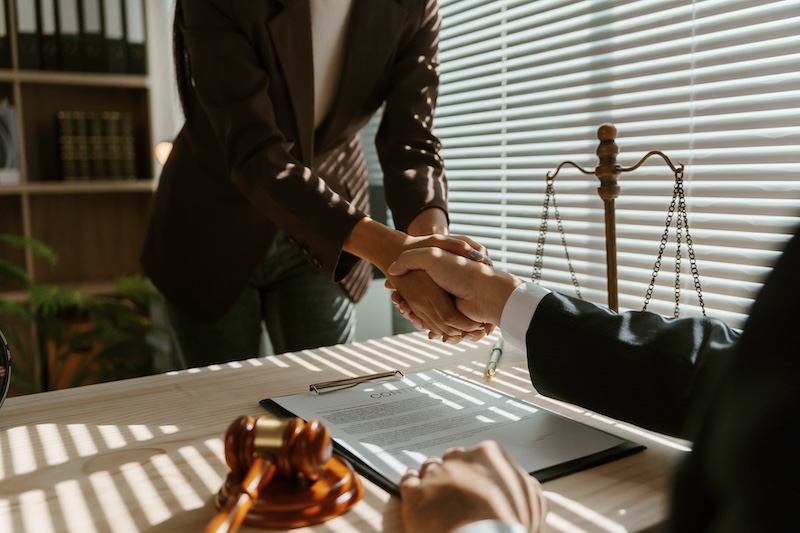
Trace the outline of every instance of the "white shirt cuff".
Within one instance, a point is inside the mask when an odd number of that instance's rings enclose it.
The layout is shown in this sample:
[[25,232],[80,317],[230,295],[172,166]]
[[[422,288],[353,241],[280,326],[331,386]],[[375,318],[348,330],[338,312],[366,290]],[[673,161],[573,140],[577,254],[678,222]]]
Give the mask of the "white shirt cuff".
[[536,310],[541,301],[550,291],[531,281],[528,281],[519,285],[510,295],[502,311],[500,326],[504,340],[523,352],[527,357],[526,342],[526,335]]
[[470,523],[460,527],[453,531],[452,533],[528,533],[528,529],[523,525],[519,523],[515,524],[509,524],[493,519],[487,519]]

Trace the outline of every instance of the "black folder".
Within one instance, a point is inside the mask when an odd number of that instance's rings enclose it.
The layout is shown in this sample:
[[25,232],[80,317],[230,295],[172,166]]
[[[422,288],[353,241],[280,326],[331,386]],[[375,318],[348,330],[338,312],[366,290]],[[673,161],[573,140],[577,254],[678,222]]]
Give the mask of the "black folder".
[[104,71],[106,66],[105,47],[105,38],[103,30],[103,16],[100,0],[80,0],[80,17],[82,70],[93,72],[100,72]]
[[103,0],[104,33],[105,49],[105,71],[115,73],[124,73],[128,71],[128,63],[127,44],[125,40],[124,19],[124,7],[123,0]]
[[[529,473],[542,482],[547,481],[615,460],[645,450],[644,446],[624,438],[608,435],[611,440],[608,446],[599,448],[594,452],[576,455],[572,453],[566,454],[563,460],[550,461]],[[399,485],[386,474],[395,467],[387,466],[392,462],[387,460],[386,465],[378,466],[371,464],[352,450],[365,449],[357,436],[352,436],[349,430],[328,426],[334,441],[333,446],[335,454],[348,460],[359,473],[391,494],[399,495]],[[555,420],[581,430],[573,435],[606,434],[603,431],[529,404],[533,411],[540,411],[539,415],[551,421]],[[262,399],[259,404],[273,414],[280,417],[298,416],[281,404],[290,396]],[[450,380],[450,385],[459,382],[464,383],[464,390],[478,391],[484,388],[482,384],[447,374],[437,370],[423,371],[430,377],[440,376]],[[379,435],[377,441],[386,440],[392,434],[401,432],[396,425],[398,416],[394,418],[390,425],[387,414],[386,425],[375,424],[373,436]],[[512,402],[521,405],[528,403],[496,390],[491,390],[490,394],[506,402]],[[363,406],[357,401],[351,402],[348,396],[349,405],[336,411],[341,421],[346,417],[345,411],[351,408],[357,410]],[[425,421],[423,414],[417,421],[411,417],[403,419],[403,424],[418,425],[410,431],[420,431]],[[413,393],[399,385],[395,390],[395,397]],[[371,400],[372,404],[368,407],[374,412],[390,414],[391,410],[376,411],[377,408],[386,406],[376,404]],[[356,386],[370,387],[366,391],[379,392],[367,380]],[[321,405],[326,409],[330,407],[323,398],[320,398]],[[497,432],[502,437],[497,439],[502,446],[505,433]],[[357,389],[349,387],[340,391],[348,390],[360,395]],[[450,442],[447,446],[461,445],[461,442]],[[418,452],[409,448],[402,453]],[[540,440],[551,437],[545,434]],[[443,406],[447,399],[441,398]],[[405,377],[414,378],[414,373]],[[535,446],[535,442],[531,440],[531,447]],[[341,442],[349,442],[349,447]],[[358,423],[364,423],[365,417]],[[417,413],[425,409],[423,406]],[[375,398],[374,394],[369,398]]]
[[37,3],[31,0],[16,3],[17,40],[19,68],[36,70],[41,69],[42,64],[41,59],[41,39],[39,21],[38,7]]
[[60,70],[60,60],[57,27],[57,11],[56,0],[38,0],[38,5],[40,18],[41,38],[41,68],[47,70]]
[[79,8],[77,0],[57,0],[58,16],[58,33],[60,64],[61,69],[67,71],[82,71],[80,32],[80,25]]
[[136,74],[147,74],[146,48],[145,17],[143,0],[124,0],[125,8],[125,33],[127,53],[128,72]]
[[11,58],[9,32],[9,28],[7,23],[9,10],[8,12],[6,0],[0,0],[0,10],[2,10],[2,20],[0,24],[0,69],[9,69],[12,65]]

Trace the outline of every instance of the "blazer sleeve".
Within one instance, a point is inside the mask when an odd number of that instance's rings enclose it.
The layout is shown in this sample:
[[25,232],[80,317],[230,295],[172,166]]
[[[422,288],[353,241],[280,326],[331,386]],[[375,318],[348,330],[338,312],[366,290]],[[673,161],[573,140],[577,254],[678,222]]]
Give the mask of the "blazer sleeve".
[[719,320],[708,318],[666,318],[651,312],[627,312],[619,314],[589,302],[552,292],[540,302],[526,335],[529,368],[535,388],[541,393],[654,431],[689,439],[687,423],[690,405],[709,390],[729,360],[740,334]]
[[269,88],[275,74],[263,67],[256,45],[242,29],[231,2],[219,0],[183,1],[184,24],[181,29],[191,64],[194,90],[224,152],[228,176],[254,205],[278,227],[284,230],[296,241],[309,244],[315,256],[324,259],[318,268],[332,280],[335,276],[342,246],[354,226],[365,214],[354,207],[293,154],[293,144],[280,129],[276,115],[276,104],[270,97]]
[[375,140],[378,155],[384,175],[384,182],[387,204],[392,212],[395,225],[400,231],[406,231],[409,224],[420,211],[430,207],[438,207],[447,213],[447,185],[442,158],[439,153],[441,146],[439,139],[432,133],[434,113],[439,90],[438,53],[439,31],[441,22],[437,2],[433,0],[425,0],[423,9],[418,14],[418,30],[405,41],[400,43],[390,75],[390,90],[385,100],[382,118]]

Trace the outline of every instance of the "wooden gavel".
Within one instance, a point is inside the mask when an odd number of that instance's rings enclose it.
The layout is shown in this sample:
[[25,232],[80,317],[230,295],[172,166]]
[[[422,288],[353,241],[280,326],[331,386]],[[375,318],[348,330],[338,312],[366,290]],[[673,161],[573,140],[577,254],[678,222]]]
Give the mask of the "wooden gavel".
[[225,459],[231,470],[215,498],[215,505],[220,511],[206,528],[206,533],[235,532],[242,524],[268,528],[293,528],[319,523],[344,513],[361,498],[363,490],[359,479],[348,462],[332,455],[332,441],[326,427],[314,418],[307,423],[298,418],[259,417],[241,416],[232,422],[225,434]]

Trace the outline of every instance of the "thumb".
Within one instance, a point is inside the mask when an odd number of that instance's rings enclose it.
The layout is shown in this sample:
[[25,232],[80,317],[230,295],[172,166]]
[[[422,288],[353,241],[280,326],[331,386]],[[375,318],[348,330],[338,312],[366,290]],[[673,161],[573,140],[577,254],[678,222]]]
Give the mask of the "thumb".
[[401,259],[398,259],[389,266],[387,270],[387,274],[394,276],[400,276],[412,270],[405,266],[404,262],[401,261]]

